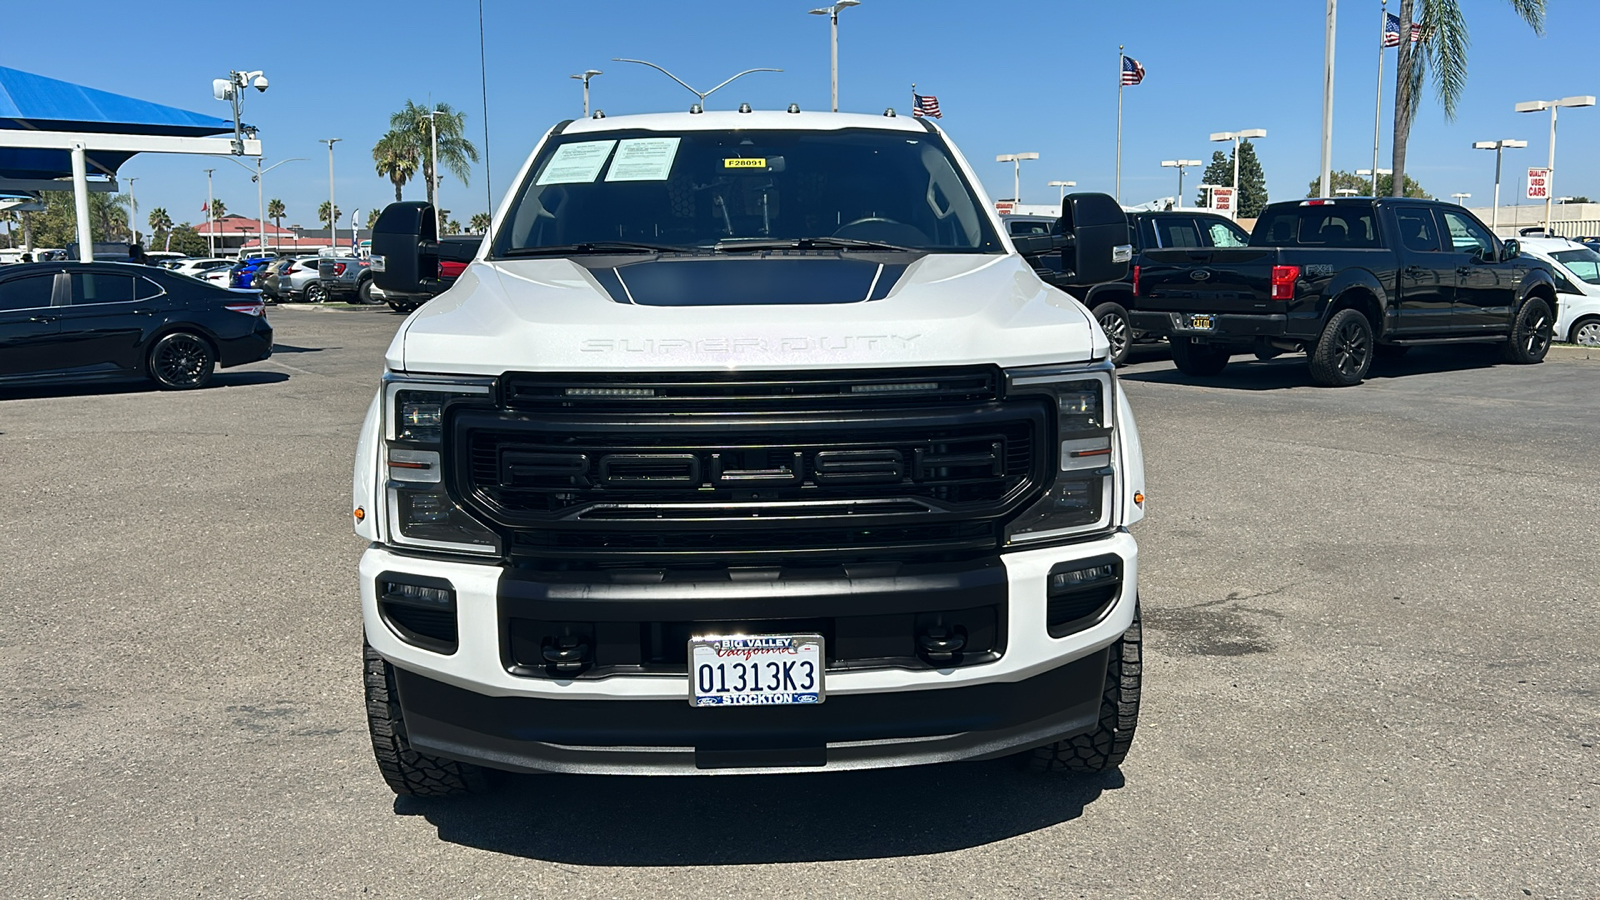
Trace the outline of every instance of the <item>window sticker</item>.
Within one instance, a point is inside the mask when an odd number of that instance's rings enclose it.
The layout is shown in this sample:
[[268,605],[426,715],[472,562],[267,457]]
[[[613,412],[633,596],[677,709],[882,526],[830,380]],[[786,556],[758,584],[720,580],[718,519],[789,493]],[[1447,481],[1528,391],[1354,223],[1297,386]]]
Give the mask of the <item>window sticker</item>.
[[605,179],[608,182],[648,181],[666,181],[670,172],[680,141],[679,137],[664,138],[627,139],[620,142]]
[[724,158],[724,165],[725,169],[764,169],[768,168],[768,162],[766,158]]
[[615,139],[564,144],[559,147],[546,167],[536,181],[536,185],[585,183],[591,183],[595,181],[615,145]]

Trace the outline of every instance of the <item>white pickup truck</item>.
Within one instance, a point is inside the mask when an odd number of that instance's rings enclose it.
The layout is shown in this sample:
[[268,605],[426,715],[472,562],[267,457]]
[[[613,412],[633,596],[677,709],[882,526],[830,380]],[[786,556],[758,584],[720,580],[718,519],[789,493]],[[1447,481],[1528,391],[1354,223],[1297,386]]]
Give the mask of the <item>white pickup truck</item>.
[[424,204],[391,205],[374,227],[379,288],[430,299],[400,326],[360,436],[354,478],[354,530],[369,544],[360,561],[368,713],[378,766],[396,793],[443,795],[481,789],[490,771],[713,775],[836,770],[1015,756],[1041,770],[1095,771],[1120,764],[1135,731],[1141,675],[1136,543],[1127,528],[1144,517],[1144,467],[1134,418],[1109,362],[1107,337],[1076,300],[1041,281],[1017,250],[1059,252],[1082,284],[1122,278],[1129,251],[1124,213],[1104,194],[1068,196],[1060,235],[1008,238],[967,162],[931,122],[905,117],[789,111],[698,112],[584,119],[555,125],[533,151],[470,260],[453,259]]

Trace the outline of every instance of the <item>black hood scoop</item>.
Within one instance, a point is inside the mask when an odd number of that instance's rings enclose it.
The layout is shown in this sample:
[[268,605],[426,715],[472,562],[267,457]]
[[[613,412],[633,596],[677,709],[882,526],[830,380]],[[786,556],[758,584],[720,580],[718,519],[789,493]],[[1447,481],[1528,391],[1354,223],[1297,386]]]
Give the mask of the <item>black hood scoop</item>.
[[768,256],[666,257],[636,261],[612,267],[586,266],[616,303],[649,306],[690,307],[696,306],[811,305],[854,303],[883,299],[906,270],[906,263],[889,263],[831,255],[782,258]]

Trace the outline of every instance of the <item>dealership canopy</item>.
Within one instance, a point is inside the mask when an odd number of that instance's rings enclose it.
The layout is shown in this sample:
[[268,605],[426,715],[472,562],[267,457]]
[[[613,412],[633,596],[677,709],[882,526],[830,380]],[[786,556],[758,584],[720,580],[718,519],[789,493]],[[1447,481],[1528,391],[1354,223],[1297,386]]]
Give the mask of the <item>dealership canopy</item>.
[[[92,260],[87,197],[89,190],[116,190],[115,173],[128,159],[139,152],[227,155],[235,153],[232,121],[107,92],[0,66],[0,193],[29,194],[47,190],[73,189],[76,199],[80,256],[85,262]],[[260,142],[252,138],[243,141],[242,156],[260,156]],[[89,182],[89,174],[105,176],[104,180]]]

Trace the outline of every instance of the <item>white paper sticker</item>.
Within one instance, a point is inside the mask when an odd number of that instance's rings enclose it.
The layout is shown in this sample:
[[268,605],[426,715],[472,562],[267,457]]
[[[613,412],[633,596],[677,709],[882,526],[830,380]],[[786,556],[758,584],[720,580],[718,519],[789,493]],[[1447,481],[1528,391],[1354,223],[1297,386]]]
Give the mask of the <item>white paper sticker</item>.
[[628,139],[621,141],[606,177],[606,182],[631,181],[663,181],[667,179],[680,142],[679,136],[668,138]]
[[558,147],[551,160],[536,181],[537,185],[583,183],[593,183],[598,176],[616,141],[612,139],[565,144]]

